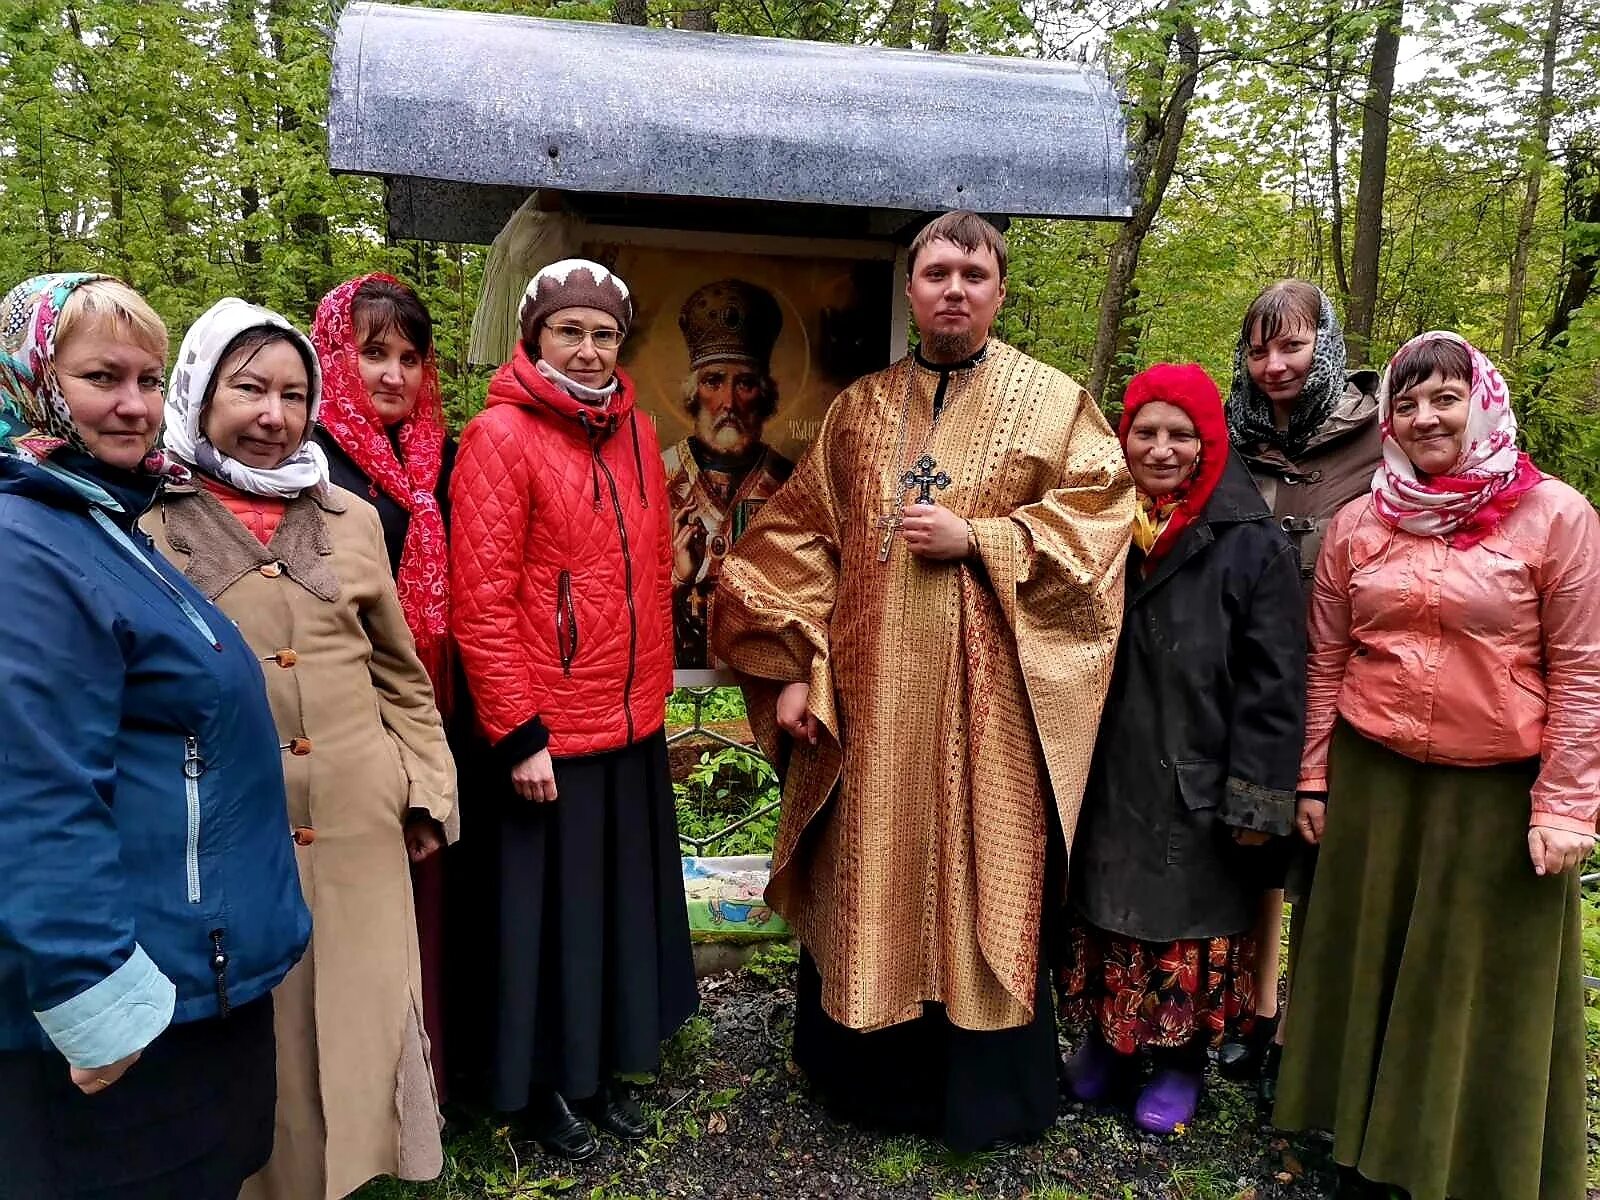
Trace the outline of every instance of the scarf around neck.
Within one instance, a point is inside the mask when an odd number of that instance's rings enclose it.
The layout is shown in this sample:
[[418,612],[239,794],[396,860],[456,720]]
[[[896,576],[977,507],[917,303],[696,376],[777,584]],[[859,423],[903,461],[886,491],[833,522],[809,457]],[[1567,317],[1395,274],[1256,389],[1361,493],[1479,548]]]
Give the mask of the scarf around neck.
[[[1420,535],[1443,537],[1456,549],[1470,548],[1494,530],[1525,493],[1545,477],[1516,445],[1517,426],[1505,380],[1486,356],[1454,332],[1434,331],[1419,335],[1400,348],[1385,369],[1377,394],[1383,457],[1371,484],[1374,511],[1389,525]],[[1393,434],[1391,380],[1395,364],[1416,345],[1435,340],[1453,341],[1467,350],[1472,363],[1467,420],[1460,457],[1450,473],[1426,476],[1418,472]]]
[[[212,305],[188,330],[180,347],[166,401],[165,445],[173,455],[239,490],[257,495],[292,499],[309,490],[324,494],[329,484],[329,467],[324,453],[311,437],[319,412],[322,386],[321,375],[310,341],[291,323],[275,311],[229,296]],[[245,331],[263,326],[285,330],[307,351],[311,367],[307,421],[300,446],[284,461],[274,468],[254,468],[220,452],[200,430],[207,392],[231,341]]]
[[1248,331],[1243,331],[1236,345],[1230,394],[1226,409],[1228,429],[1233,444],[1248,452],[1262,446],[1277,448],[1291,460],[1303,454],[1309,442],[1336,409],[1344,395],[1346,384],[1346,352],[1342,332],[1331,299],[1319,289],[1320,305],[1312,362],[1286,429],[1278,430],[1272,400],[1253,383],[1248,370]]
[[448,532],[437,497],[446,434],[436,354],[430,345],[423,360],[421,383],[412,412],[398,423],[393,436],[380,417],[361,378],[359,338],[352,319],[356,294],[367,281],[398,282],[393,276],[374,273],[349,280],[326,295],[318,305],[312,329],[312,339],[323,374],[324,392],[319,422],[360,471],[409,515],[395,583],[402,610],[434,687],[440,710],[448,716],[452,695]]

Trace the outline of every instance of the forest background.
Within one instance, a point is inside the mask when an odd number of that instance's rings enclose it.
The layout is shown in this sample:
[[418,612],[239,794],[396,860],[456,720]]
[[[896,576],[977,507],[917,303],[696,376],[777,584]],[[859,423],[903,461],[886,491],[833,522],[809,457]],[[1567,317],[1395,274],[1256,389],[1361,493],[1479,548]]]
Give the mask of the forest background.
[[[1257,289],[1280,275],[1313,279],[1334,296],[1346,321],[1352,363],[1380,364],[1399,342],[1430,327],[1457,329],[1491,355],[1511,380],[1528,447],[1538,462],[1600,500],[1600,10],[1581,0],[452,0],[450,7],[959,52],[1087,58],[1105,63],[1125,93],[1136,209],[1129,224],[1021,221],[1011,226],[1012,268],[1000,336],[1082,379],[1110,407],[1133,369],[1156,360],[1200,360],[1227,391],[1239,319]],[[0,284],[47,269],[94,268],[117,273],[145,292],[177,332],[217,297],[231,293],[274,306],[304,324],[325,290],[354,273],[383,268],[414,282],[435,313],[446,402],[457,425],[481,404],[487,372],[466,364],[468,332],[486,255],[485,247],[385,239],[381,182],[327,171],[325,115],[336,4],[305,0],[0,0]]]

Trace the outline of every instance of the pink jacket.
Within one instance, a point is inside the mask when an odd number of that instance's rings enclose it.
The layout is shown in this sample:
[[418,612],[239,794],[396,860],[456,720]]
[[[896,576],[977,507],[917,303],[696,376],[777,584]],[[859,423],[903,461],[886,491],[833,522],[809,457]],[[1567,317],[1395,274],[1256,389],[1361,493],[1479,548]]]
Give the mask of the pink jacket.
[[1406,533],[1382,522],[1365,497],[1342,507],[1327,531],[1316,570],[1311,610],[1306,735],[1299,789],[1326,791],[1329,747],[1336,716],[1396,752],[1423,762],[1477,767],[1540,756],[1541,768],[1531,794],[1531,825],[1594,833],[1600,802],[1600,518],[1582,494],[1549,477],[1528,492],[1494,532],[1469,550],[1453,550],[1443,539]]

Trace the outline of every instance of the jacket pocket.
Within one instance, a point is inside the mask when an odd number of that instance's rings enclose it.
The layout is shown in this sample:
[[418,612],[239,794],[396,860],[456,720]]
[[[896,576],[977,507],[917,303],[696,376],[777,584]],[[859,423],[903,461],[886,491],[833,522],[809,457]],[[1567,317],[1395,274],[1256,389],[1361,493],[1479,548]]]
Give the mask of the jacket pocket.
[[1179,795],[1186,809],[1193,811],[1214,809],[1220,806],[1224,781],[1222,764],[1212,760],[1190,760],[1175,762],[1175,771]]
[[1223,764],[1209,760],[1180,760],[1173,763],[1177,797],[1182,806],[1171,815],[1168,836],[1167,865],[1178,865],[1192,861],[1202,852],[1209,853],[1218,804],[1220,800]]
[[576,610],[572,590],[572,578],[570,570],[561,570],[558,580],[555,620],[557,644],[564,676],[570,676],[572,665],[577,655],[579,646],[579,635]]
[[201,823],[200,780],[206,769],[205,763],[199,752],[197,739],[193,735],[185,737],[185,751],[183,767],[186,813],[185,867],[186,883],[186,898],[191,905],[201,902],[201,885],[199,859]]

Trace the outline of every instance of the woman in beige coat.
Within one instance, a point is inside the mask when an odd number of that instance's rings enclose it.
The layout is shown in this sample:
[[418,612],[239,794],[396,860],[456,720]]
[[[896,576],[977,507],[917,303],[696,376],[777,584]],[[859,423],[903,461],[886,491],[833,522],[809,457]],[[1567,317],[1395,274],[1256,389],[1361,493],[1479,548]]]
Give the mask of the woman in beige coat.
[[423,1030],[419,959],[408,866],[442,847],[454,818],[454,773],[430,686],[397,599],[379,520],[370,504],[328,483],[326,461],[310,437],[321,386],[310,342],[276,313],[229,298],[206,312],[184,338],[167,399],[167,447],[196,468],[193,485],[167,491],[143,521],[158,548],[236,624],[261,660],[280,741],[302,886],[313,915],[312,943],[304,959],[275,992],[279,1087],[275,1151],[264,1170],[245,1184],[243,1197],[297,1200],[342,1197],[376,1175],[431,1179],[442,1169],[439,1115]]

